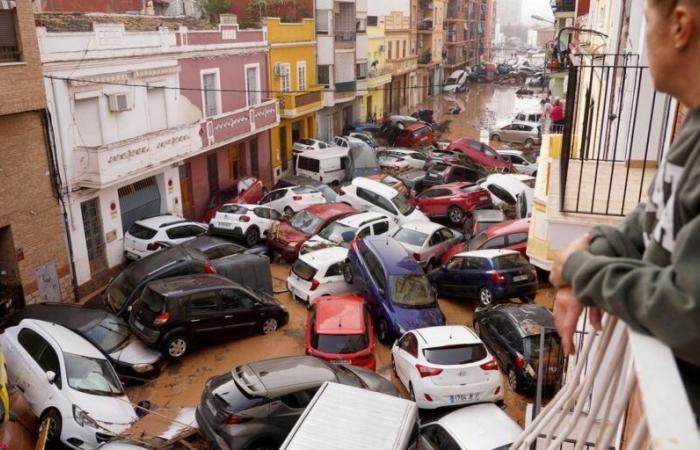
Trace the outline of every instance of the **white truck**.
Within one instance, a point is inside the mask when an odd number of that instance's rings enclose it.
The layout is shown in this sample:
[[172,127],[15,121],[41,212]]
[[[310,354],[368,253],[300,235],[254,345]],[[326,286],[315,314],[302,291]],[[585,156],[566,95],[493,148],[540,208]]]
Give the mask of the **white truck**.
[[405,450],[414,446],[418,438],[418,408],[414,402],[396,397],[342,384],[325,382],[317,392],[280,448],[280,450]]

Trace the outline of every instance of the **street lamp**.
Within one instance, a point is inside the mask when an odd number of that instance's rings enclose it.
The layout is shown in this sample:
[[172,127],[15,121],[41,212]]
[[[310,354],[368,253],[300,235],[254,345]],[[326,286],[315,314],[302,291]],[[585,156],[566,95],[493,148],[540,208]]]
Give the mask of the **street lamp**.
[[555,21],[548,19],[539,15],[531,15],[531,18],[535,20],[544,22],[549,23],[553,25],[555,24]]

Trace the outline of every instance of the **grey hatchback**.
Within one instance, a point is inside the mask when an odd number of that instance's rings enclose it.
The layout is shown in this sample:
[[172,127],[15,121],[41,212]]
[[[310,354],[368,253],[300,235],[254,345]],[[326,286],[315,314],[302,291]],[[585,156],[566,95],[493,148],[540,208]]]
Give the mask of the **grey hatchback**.
[[390,381],[366,369],[348,365],[334,365],[312,356],[294,356],[258,361],[236,367],[229,373],[208,379],[196,412],[196,419],[200,430],[216,450],[271,450],[279,447],[321,385],[327,381],[363,388],[399,397],[399,393]]

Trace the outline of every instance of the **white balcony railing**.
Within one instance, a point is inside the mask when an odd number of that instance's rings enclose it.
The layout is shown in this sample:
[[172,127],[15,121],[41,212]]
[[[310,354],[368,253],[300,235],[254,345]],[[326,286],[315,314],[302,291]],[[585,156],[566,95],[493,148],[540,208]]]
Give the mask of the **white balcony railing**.
[[674,358],[669,348],[654,338],[636,333],[616,318],[608,316],[601,333],[581,331],[575,365],[571,368],[567,382],[554,398],[526,428],[521,438],[511,446],[511,450],[528,450],[532,448],[552,450],[611,449],[651,449],[658,450],[700,449],[700,435]]

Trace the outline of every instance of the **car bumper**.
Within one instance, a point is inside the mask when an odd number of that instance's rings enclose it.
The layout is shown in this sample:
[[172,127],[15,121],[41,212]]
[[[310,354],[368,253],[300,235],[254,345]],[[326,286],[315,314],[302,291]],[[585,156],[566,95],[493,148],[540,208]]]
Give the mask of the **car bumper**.
[[276,240],[269,240],[268,244],[281,258],[290,263],[296,260],[298,256],[298,248],[290,249],[287,245]]
[[137,336],[143,343],[150,347],[154,348],[158,348],[160,344],[162,332],[150,329],[144,326],[141,330],[137,324],[141,323],[135,320],[129,320],[130,329],[133,334]]
[[494,297],[498,300],[504,300],[516,297],[523,296],[530,296],[534,297],[537,292],[538,283],[536,281],[534,282],[526,283],[517,285],[499,286],[494,289]]
[[301,286],[290,277],[287,281],[287,288],[291,296],[295,299],[305,302],[309,302],[311,298],[310,292]]
[[131,261],[134,261],[139,260],[149,255],[152,252],[140,252],[136,250],[130,249],[126,250],[125,248],[124,253],[125,258]]
[[[473,383],[463,386],[458,385],[446,386],[437,386],[429,382],[422,385],[416,384],[414,388],[416,399],[416,403],[420,409],[434,409],[442,407],[488,402],[495,402],[503,399],[504,390],[502,385],[500,371],[493,371],[498,376],[492,376],[490,380],[479,383]],[[426,394],[430,396],[432,401],[427,400]]]
[[123,378],[123,382],[127,384],[137,384],[142,381],[144,382],[155,378],[163,371],[167,364],[166,360],[162,357],[150,364],[154,367],[150,370],[145,372],[138,372],[133,369],[133,365],[117,362],[113,363],[114,366],[120,378]]
[[198,405],[195,412],[195,418],[200,431],[204,436],[206,440],[210,443],[215,450],[230,450],[230,448],[226,441],[216,433],[208,422],[204,419],[202,414],[200,411],[201,405]]
[[244,237],[244,233],[240,227],[228,228],[217,227],[210,223],[208,230],[209,234],[217,236],[222,236],[229,237],[237,239],[241,239]]

